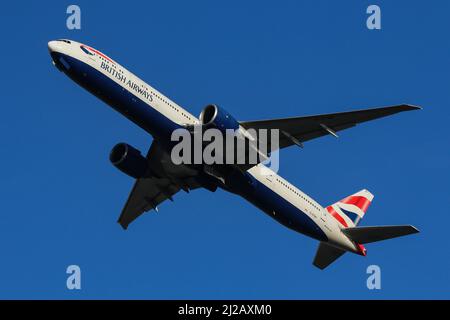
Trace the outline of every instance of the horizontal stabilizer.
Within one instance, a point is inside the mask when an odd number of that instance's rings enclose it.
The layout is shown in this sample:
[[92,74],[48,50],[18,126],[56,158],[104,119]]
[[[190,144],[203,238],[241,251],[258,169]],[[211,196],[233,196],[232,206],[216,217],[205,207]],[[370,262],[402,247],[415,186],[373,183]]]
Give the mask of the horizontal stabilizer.
[[400,225],[396,226],[378,226],[360,227],[346,228],[342,230],[343,233],[349,237],[349,238],[357,243],[362,244],[380,241],[398,237],[405,236],[411,234],[417,233],[420,231],[413,226],[409,225]]
[[316,255],[312,264],[322,270],[324,269],[336,260],[342,255],[346,252],[345,251],[332,246],[326,243],[322,242],[321,242],[316,253]]

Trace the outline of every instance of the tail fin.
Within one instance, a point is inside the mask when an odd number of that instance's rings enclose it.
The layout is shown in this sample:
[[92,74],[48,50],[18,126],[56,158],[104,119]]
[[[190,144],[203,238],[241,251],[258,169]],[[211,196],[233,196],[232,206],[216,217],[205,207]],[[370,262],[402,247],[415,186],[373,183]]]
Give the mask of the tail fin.
[[319,246],[316,253],[313,263],[313,265],[317,267],[322,270],[324,269],[336,260],[346,252],[343,250],[330,245],[324,242],[320,242]]
[[349,237],[349,238],[357,243],[362,244],[385,240],[417,233],[420,231],[413,226],[409,225],[400,225],[398,226],[380,226],[358,227],[347,228],[342,230],[343,233]]
[[342,228],[352,227],[356,226],[359,222],[364,216],[375,195],[364,189],[331,205],[326,208],[329,213],[340,222]]

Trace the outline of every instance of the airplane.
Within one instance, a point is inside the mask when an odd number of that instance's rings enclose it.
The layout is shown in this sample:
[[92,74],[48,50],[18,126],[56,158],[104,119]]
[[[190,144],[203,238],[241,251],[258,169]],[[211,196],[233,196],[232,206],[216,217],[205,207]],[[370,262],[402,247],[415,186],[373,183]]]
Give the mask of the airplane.
[[103,53],[87,45],[69,39],[61,39],[47,42],[53,65],[76,83],[100,99],[150,134],[153,140],[146,156],[127,143],[119,143],[111,149],[110,160],[114,166],[136,180],[117,222],[125,229],[143,213],[153,209],[158,211],[158,205],[168,199],[173,201],[173,196],[181,190],[188,192],[200,188],[214,192],[219,188],[240,196],[286,227],[320,241],[312,264],[323,270],[346,252],[366,256],[365,244],[417,233],[418,229],[411,225],[377,226],[357,226],[375,197],[372,193],[364,189],[324,207],[260,162],[246,166],[232,164],[212,165],[176,164],[172,161],[170,149],[174,146],[170,136],[176,128],[209,127],[232,129],[244,133],[252,129],[277,129],[281,132],[278,149],[296,145],[301,147],[307,141],[328,135],[337,136],[337,132],[364,122],[406,111],[418,110],[422,108],[407,104],[328,114],[277,119],[249,121],[238,121],[224,109],[214,104],[206,106],[197,118]]

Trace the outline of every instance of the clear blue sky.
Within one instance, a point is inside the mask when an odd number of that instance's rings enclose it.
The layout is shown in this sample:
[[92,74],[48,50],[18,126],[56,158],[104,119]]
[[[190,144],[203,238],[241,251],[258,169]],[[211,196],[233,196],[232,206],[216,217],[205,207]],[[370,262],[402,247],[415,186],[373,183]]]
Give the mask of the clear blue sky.
[[[450,154],[449,150],[450,80],[449,3],[416,1],[245,1],[185,1],[143,2],[77,1],[82,11],[82,31],[66,30],[66,2],[3,2],[0,23],[2,34],[2,115],[0,122],[1,162],[0,298],[359,298],[450,298],[449,213]],[[305,115],[403,103],[421,105],[424,109],[365,124],[342,133],[339,141],[330,136],[306,143],[304,149],[293,148],[282,151],[280,174],[325,206],[366,187],[376,195],[362,225],[413,224],[422,231],[419,235],[368,245],[368,257],[347,254],[324,272],[311,265],[318,243],[281,226],[242,199],[222,191],[213,194],[203,190],[175,195],[175,202],[161,204],[159,213],[146,214],[125,231],[115,222],[134,182],[109,164],[108,154],[116,142],[125,141],[145,151],[151,143],[151,137],[100,101],[81,89],[53,67],[47,51],[47,41],[63,37],[87,43],[107,54],[196,115],[208,102],[221,105],[240,120]],[[82,290],[77,292],[66,290],[66,266],[77,263],[82,269]],[[369,31],[365,25],[367,5],[377,3],[382,9],[382,31]],[[370,292],[366,287],[366,268],[373,263],[382,269],[382,290]]]

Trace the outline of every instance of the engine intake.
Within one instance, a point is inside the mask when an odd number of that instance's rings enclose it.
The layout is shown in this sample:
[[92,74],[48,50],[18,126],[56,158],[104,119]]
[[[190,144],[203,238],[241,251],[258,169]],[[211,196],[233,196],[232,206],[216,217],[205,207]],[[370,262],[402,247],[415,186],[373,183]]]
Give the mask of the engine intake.
[[210,104],[205,107],[202,111],[199,117],[202,124],[207,126],[211,126],[223,131],[227,129],[231,129],[235,130],[239,128],[239,122],[232,117],[227,111],[214,104]]
[[119,143],[114,146],[110,153],[110,157],[109,158],[112,164],[121,171],[130,176],[137,179],[144,177],[148,174],[149,169],[149,165],[147,159],[143,156],[139,150],[125,143]]

